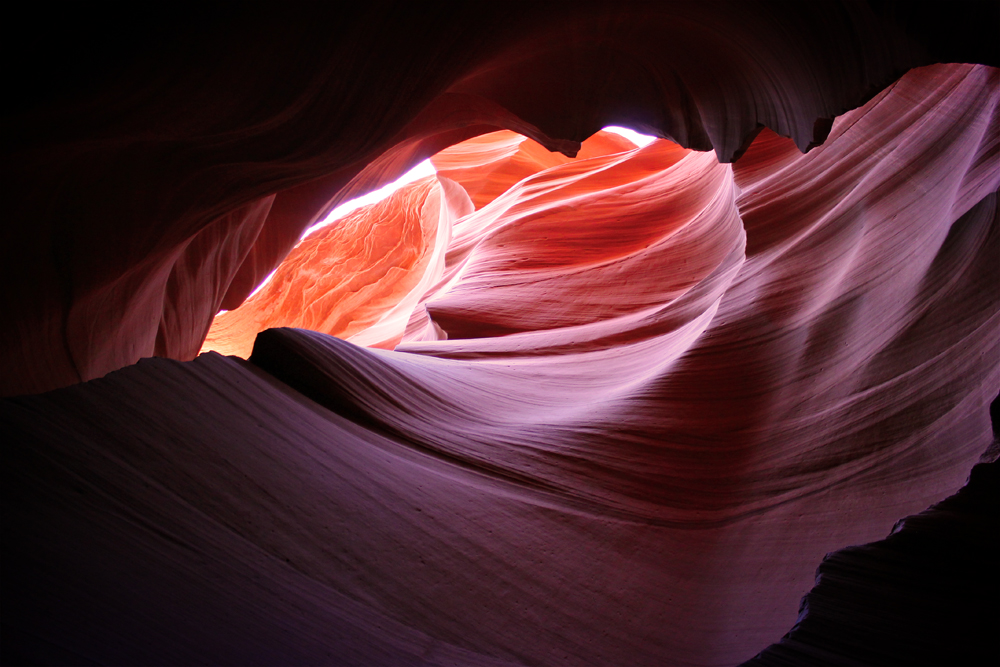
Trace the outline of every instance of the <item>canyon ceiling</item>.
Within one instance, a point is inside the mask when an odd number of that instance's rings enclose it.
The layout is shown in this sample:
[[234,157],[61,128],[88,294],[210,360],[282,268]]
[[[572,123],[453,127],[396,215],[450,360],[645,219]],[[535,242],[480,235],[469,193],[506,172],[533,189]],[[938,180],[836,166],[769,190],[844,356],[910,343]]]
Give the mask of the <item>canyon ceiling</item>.
[[[0,229],[0,429],[3,433],[2,664],[640,665],[995,664],[1000,520],[997,394],[1000,389],[1000,2],[719,2],[286,5],[249,3],[161,7],[156,21],[105,8],[77,7],[12,24],[3,48],[10,75],[4,115],[5,222]],[[437,171],[302,238],[337,205],[389,183],[428,157]],[[660,137],[644,147],[600,129],[613,124]]]

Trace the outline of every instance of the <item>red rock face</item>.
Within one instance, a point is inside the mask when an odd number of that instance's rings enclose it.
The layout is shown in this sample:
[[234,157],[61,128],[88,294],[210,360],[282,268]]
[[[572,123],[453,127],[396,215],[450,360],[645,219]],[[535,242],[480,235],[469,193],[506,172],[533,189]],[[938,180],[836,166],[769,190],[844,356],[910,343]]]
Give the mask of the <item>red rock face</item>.
[[[490,9],[465,13],[371,13],[323,22],[249,13],[203,40],[197,34],[69,107],[16,117],[9,235],[19,249],[4,267],[24,289],[3,291],[3,392],[1,400],[3,517],[2,627],[4,663],[80,663],[724,665],[747,659],[795,629],[755,664],[987,661],[986,632],[995,616],[991,566],[996,560],[996,443],[986,408],[1000,386],[999,70],[981,64],[921,66],[933,60],[984,60],[941,20],[936,33],[861,4],[665,4],[654,8]],[[432,154],[439,173],[295,246],[300,232],[340,201],[392,179]],[[673,137],[636,150],[614,136],[577,144],[604,124],[625,123]],[[896,521],[955,493],[979,459],[987,461],[966,489],[885,538]],[[415,33],[432,47],[398,63],[386,57]],[[250,359],[196,352],[208,339]],[[257,296],[248,294],[287,255],[287,262]]]
[[[522,180],[545,169],[567,164],[573,160],[559,153],[548,151],[536,142],[510,131],[501,131],[477,137],[448,148],[435,155],[432,160],[438,174],[460,183],[471,199],[477,210],[488,204]],[[636,147],[632,142],[614,133],[601,131],[593,135],[582,143],[576,158],[585,159],[629,151]]]
[[366,346],[393,348],[401,341],[412,310],[427,289],[440,279],[444,266],[444,257],[455,220],[472,209],[466,194],[453,183],[428,177],[400,191],[388,200],[360,210],[310,236],[294,249],[265,288],[236,310],[217,316],[202,349],[248,358],[257,333],[271,327],[290,326],[328,333]]
[[[410,321],[410,333],[406,339],[438,337],[440,329],[427,320],[422,302],[453,278],[464,254],[462,247],[478,239],[469,240],[469,230],[509,225],[496,219],[501,213],[492,212],[484,223],[481,218],[462,222],[463,239],[450,247],[455,222],[523,179],[542,170],[575,161],[557,153],[551,153],[532,140],[510,132],[497,132],[459,144],[436,155],[433,161],[441,167],[439,181],[424,180],[401,189],[387,201],[364,207],[303,240],[288,256],[265,287],[236,310],[216,317],[201,350],[249,357],[257,333],[273,327],[297,327],[327,333],[361,345],[392,349],[402,341]],[[602,132],[584,142],[576,160],[634,149],[634,144],[616,134]],[[581,174],[604,171],[608,165],[598,161],[579,167]],[[443,280],[446,252],[450,255],[448,278]],[[566,178],[566,170],[552,173],[551,178]],[[607,186],[604,180],[586,187],[597,189]],[[669,158],[656,163],[663,168],[672,163]],[[447,177],[461,178],[461,188]],[[628,172],[630,164],[620,171]]]

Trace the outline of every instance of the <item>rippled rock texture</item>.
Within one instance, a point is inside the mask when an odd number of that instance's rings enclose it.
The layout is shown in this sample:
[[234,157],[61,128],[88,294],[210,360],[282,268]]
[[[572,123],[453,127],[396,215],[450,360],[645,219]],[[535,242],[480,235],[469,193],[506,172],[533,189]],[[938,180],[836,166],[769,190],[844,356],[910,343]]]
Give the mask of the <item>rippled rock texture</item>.
[[455,221],[473,209],[467,194],[453,182],[430,177],[400,191],[386,201],[367,207],[323,228],[297,246],[263,289],[235,311],[217,316],[202,349],[248,357],[258,332],[272,327],[293,326],[328,333],[361,345],[394,348],[402,339],[412,311],[426,291],[441,278],[445,257]]
[[[996,651],[980,634],[995,625],[996,444],[987,406],[1000,388],[999,70],[980,64],[925,65],[935,59],[994,62],[940,19],[937,32],[895,5],[723,3],[704,10],[667,2],[654,8],[582,6],[567,17],[542,7],[448,14],[374,11],[320,26],[270,13],[238,15],[214,42],[192,34],[149,69],[129,70],[63,114],[48,107],[18,118],[12,220],[9,270],[23,290],[3,290],[3,480],[2,660],[10,664],[697,665],[991,661]],[[437,173],[296,243],[302,231],[340,201],[385,182],[432,154]],[[623,121],[671,138],[638,149],[596,129]],[[385,57],[413,34],[436,46],[397,63]],[[206,338],[250,359],[198,352]],[[249,299],[258,283],[287,255],[271,282]]]
[[[803,599],[797,624],[782,640],[746,663],[746,667],[791,666],[810,664],[842,664],[849,660],[857,664],[990,664],[996,661],[998,650],[994,637],[997,617],[996,600],[1000,589],[992,573],[1000,557],[1000,466],[995,458],[1000,448],[1000,438],[994,441],[989,462],[974,466],[967,484],[959,492],[925,511],[900,521],[886,539],[829,553],[817,570],[816,587]],[[1000,427],[1000,398],[992,404],[996,427]]]

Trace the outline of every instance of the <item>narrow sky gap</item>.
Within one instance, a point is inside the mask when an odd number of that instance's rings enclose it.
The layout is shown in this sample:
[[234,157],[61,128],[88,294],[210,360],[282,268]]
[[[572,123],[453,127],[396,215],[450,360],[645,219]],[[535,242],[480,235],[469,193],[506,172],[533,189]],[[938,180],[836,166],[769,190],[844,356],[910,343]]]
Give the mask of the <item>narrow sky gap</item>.
[[608,126],[603,128],[603,131],[615,133],[628,139],[634,143],[639,147],[644,147],[656,139],[656,137],[639,133],[631,129],[617,126]]
[[301,238],[300,242],[316,231],[330,224],[357,209],[367,205],[376,203],[387,198],[394,192],[405,185],[421,178],[435,174],[436,170],[429,159],[423,161],[396,180],[373,191],[354,199],[346,201],[332,210],[326,218],[307,229]]
[[[343,203],[331,211],[326,218],[307,229],[301,238],[304,239],[316,231],[327,226],[351,212],[363,206],[376,203],[385,199],[401,187],[416,180],[437,173],[431,162],[428,158],[396,180],[362,196]],[[641,148],[654,141],[655,137],[642,134],[628,128],[613,126],[607,126],[602,131],[613,132],[628,139]]]

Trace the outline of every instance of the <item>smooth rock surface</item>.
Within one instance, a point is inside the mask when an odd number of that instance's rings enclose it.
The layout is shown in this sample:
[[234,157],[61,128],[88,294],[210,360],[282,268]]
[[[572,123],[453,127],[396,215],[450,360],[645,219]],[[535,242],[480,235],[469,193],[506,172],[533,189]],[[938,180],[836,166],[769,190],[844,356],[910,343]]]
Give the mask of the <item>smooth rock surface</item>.
[[[994,438],[987,407],[1000,385],[1000,296],[995,271],[1000,249],[997,69],[946,64],[915,70],[862,107],[837,118],[826,143],[803,156],[788,141],[764,130],[735,165],[664,142],[544,166],[476,209],[466,201],[437,279],[407,329],[439,329],[443,336],[417,336],[393,350],[367,349],[319,332],[278,327],[258,334],[249,362],[210,353],[189,362],[149,359],[95,381],[0,402],[0,421],[11,442],[4,449],[3,629],[5,662],[88,663],[723,665],[743,662],[786,633],[825,553],[882,539],[896,522],[956,492]],[[921,565],[858,566],[851,576],[853,553],[897,561],[874,544],[828,558],[795,631],[756,660],[816,659],[835,665],[891,661],[894,654],[859,621],[850,591],[880,585],[897,607],[929,584],[941,605],[979,605],[977,588],[933,584]],[[977,472],[963,511],[983,520],[933,514],[943,536],[963,524],[962,537],[935,549],[975,549],[971,557],[938,560],[982,569],[989,562],[992,483]],[[885,628],[920,633],[932,648],[915,657],[982,656],[976,641],[949,652],[967,628],[964,624],[920,625],[889,615]],[[385,204],[408,216],[450,181],[428,179]],[[500,153],[452,173],[460,186],[518,153]]]

